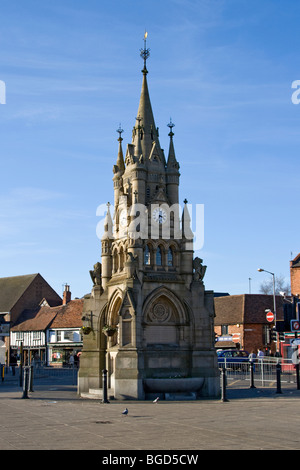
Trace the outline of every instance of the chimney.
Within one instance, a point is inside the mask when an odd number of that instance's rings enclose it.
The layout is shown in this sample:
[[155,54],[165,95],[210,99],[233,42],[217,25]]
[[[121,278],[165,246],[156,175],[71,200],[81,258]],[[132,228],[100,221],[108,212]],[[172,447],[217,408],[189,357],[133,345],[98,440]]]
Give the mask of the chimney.
[[70,286],[66,284],[65,287],[65,289],[63,293],[63,305],[65,305],[70,302],[71,298]]

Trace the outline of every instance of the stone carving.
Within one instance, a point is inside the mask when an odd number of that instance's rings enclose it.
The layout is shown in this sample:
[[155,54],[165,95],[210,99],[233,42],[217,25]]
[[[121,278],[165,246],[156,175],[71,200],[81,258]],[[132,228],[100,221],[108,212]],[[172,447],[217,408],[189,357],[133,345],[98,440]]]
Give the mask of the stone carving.
[[202,265],[203,260],[197,257],[193,260],[193,265],[194,273],[193,278],[194,276],[194,280],[198,281],[202,281],[205,275],[207,267]]
[[133,255],[131,252],[127,252],[126,262],[125,265],[127,269],[127,278],[139,279],[138,278],[138,257],[137,255]]
[[94,265],[94,269],[89,271],[94,286],[101,286],[101,280],[102,266],[100,262],[98,262]]
[[169,307],[162,303],[158,303],[153,306],[149,313],[149,320],[153,322],[157,322],[162,323],[167,322],[170,318],[171,312]]

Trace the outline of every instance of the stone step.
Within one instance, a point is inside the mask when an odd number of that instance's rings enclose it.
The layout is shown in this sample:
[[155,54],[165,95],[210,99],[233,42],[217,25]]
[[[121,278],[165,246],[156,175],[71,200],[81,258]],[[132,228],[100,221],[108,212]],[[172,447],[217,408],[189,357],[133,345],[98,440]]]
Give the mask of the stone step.
[[[102,399],[103,397],[103,392],[102,388],[98,389],[89,389],[89,392],[82,392],[80,396],[83,398],[96,399]],[[113,396],[114,392],[112,389],[108,389],[108,397],[109,397]]]

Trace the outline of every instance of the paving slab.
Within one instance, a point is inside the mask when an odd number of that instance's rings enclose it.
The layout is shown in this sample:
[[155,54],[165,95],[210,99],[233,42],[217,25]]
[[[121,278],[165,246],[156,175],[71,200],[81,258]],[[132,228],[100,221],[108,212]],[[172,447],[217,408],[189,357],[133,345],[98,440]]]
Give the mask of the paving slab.
[[[88,450],[134,452],[142,451],[153,452],[177,452],[209,450],[300,450],[299,418],[300,392],[293,384],[282,390],[283,394],[276,394],[276,389],[250,389],[246,387],[238,389],[227,389],[228,403],[221,400],[173,401],[160,401],[156,404],[148,401],[130,401],[124,402],[113,400],[106,404],[98,400],[81,399],[77,394],[76,386],[71,384],[41,382],[34,387],[34,392],[29,392],[28,399],[22,398],[23,392],[15,382],[0,384],[0,450]],[[129,411],[127,417],[121,413],[126,406]]]

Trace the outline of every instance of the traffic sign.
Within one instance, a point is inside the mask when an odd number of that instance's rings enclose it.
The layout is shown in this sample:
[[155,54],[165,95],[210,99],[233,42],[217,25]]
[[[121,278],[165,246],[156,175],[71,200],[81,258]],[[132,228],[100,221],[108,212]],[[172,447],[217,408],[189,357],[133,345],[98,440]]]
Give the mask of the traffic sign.
[[295,320],[291,320],[290,325],[291,323],[291,331],[296,332],[300,331],[300,321],[293,319]]
[[270,311],[269,311],[266,316],[267,321],[269,322],[273,322],[274,320],[274,314]]
[[232,336],[232,341],[236,343],[239,342],[240,342],[240,333],[233,333]]

